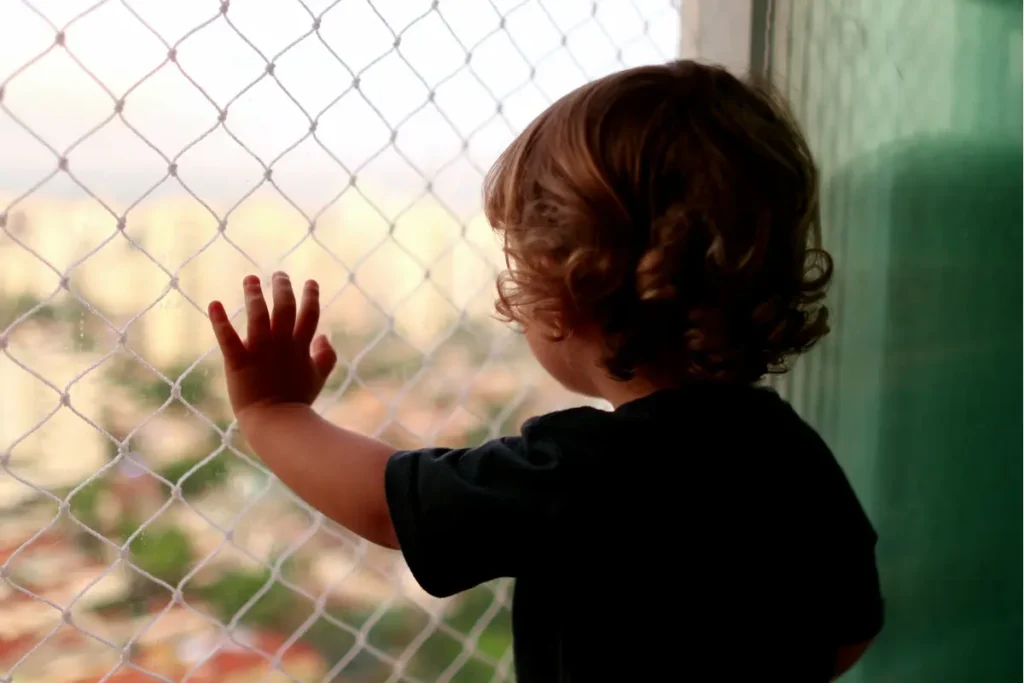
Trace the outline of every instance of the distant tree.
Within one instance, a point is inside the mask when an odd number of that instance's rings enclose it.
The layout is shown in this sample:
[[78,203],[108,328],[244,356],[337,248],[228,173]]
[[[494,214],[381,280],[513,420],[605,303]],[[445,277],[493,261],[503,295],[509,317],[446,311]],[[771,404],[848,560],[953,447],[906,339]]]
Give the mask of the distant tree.
[[97,510],[102,495],[110,488],[107,481],[100,479],[95,479],[78,490],[68,501],[70,514],[74,516],[77,520],[99,532],[100,522]]
[[[234,456],[226,452],[222,452],[203,463],[204,457],[190,457],[172,463],[159,470],[158,474],[171,483],[179,485],[183,496],[188,497],[194,497],[202,494],[226,482],[228,478],[230,461]],[[195,471],[190,470],[202,463]]]
[[[409,672],[417,677],[429,680],[435,679],[445,672],[462,653],[466,645],[464,640],[437,630],[422,645],[410,661]],[[465,593],[455,602],[443,621],[458,633],[467,635],[476,629],[479,622],[487,616],[495,598],[493,591],[487,586],[480,586]],[[475,648],[495,661],[499,660],[511,646],[511,616],[508,609],[502,605],[478,635]],[[490,680],[494,673],[493,667],[472,657],[463,664],[451,680],[457,683],[470,683],[481,680]]]
[[191,541],[183,531],[173,527],[152,530],[146,529],[129,543],[130,559],[132,564],[174,587],[186,575],[193,563],[194,556]]
[[[253,571],[230,570],[226,572],[212,582],[198,588],[196,592],[201,599],[211,606],[219,618],[226,622],[232,619],[266,586],[272,575],[269,569]],[[242,614],[240,621],[247,624],[278,627],[283,631],[295,621],[296,595],[290,590],[275,580],[263,594]]]

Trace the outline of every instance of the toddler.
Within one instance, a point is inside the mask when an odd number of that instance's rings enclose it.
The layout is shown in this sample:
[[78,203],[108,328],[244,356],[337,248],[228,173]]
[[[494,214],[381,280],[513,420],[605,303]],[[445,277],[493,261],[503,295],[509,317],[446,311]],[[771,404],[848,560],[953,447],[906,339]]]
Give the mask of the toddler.
[[876,535],[836,461],[819,436],[776,394],[759,383],[829,332],[823,298],[833,270],[830,256],[819,247],[818,174],[805,140],[781,101],[768,87],[744,81],[717,67],[682,61],[622,71],[585,85],[552,105],[504,152],[486,179],[484,208],[503,244],[508,268],[497,283],[497,312],[519,326],[539,363],[567,389],[608,401],[614,409],[574,408],[530,419],[519,433],[469,448],[397,451],[383,442],[331,425],[310,408],[337,359],[318,327],[318,285],[306,281],[298,302],[286,274],[274,274],[270,310],[255,275],[244,280],[248,330],[243,342],[217,301],[209,312],[224,357],[229,395],[242,433],[256,454],[297,494],[332,519],[375,544],[400,550],[419,584],[433,596],[449,596],[499,577],[515,578],[512,612],[516,673],[520,683],[691,680],[829,681],[858,660],[882,626],[882,607],[874,556]]

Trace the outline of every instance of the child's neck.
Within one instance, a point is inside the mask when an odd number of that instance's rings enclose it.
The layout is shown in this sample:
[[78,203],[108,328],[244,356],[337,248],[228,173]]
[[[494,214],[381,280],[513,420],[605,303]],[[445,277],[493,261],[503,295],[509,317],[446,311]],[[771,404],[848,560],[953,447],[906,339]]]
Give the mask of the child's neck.
[[593,379],[593,383],[597,397],[601,398],[609,403],[616,409],[622,405],[645,397],[662,390],[673,388],[674,384],[654,381],[640,376],[628,381],[615,380],[602,373]]

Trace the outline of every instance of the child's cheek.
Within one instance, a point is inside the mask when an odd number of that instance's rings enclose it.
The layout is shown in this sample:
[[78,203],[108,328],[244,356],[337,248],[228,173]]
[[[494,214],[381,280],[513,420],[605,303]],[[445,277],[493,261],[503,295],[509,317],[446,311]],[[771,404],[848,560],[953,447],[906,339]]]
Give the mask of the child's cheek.
[[565,341],[554,341],[548,336],[539,331],[535,326],[527,325],[523,333],[534,356],[547,373],[566,388],[572,391],[580,391],[582,387],[570,355],[571,350]]

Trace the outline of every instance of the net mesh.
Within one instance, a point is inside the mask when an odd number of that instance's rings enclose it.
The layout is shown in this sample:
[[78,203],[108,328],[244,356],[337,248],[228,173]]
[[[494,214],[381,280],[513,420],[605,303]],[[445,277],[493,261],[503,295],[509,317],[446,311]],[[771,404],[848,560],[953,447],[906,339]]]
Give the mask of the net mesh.
[[208,300],[221,297],[238,315],[241,276],[285,268],[296,278],[317,277],[325,295],[323,323],[342,359],[317,408],[334,421],[406,446],[475,444],[566,398],[533,372],[521,344],[487,318],[499,252],[479,214],[479,181],[493,158],[547,103],[578,84],[624,66],[662,61],[677,52],[679,2],[646,0],[586,2],[276,0],[272,2],[3,0],[0,9],[0,421],[0,681],[254,680],[449,681],[512,680],[507,583],[497,582],[444,602],[420,592],[398,555],[369,546],[320,516],[278,483],[235,436],[204,311]]
[[[854,451],[861,435],[872,433],[859,420],[866,420],[858,407],[850,407],[847,418],[840,420],[841,387],[851,388],[851,381],[877,382],[877,376],[849,370],[864,362],[874,363],[875,346],[882,338],[884,307],[886,280],[874,276],[874,270],[887,264],[890,236],[886,233],[890,200],[885,170],[874,156],[902,141],[948,133],[954,126],[958,98],[951,80],[963,58],[952,46],[960,32],[961,4],[954,0],[934,2],[856,0],[818,3],[793,0],[764,0],[765,26],[763,68],[790,103],[804,131],[820,169],[823,243],[835,259],[836,271],[829,294],[831,332],[818,347],[795,364],[792,372],[776,379],[776,385],[798,411],[833,443]],[[929,27],[908,41],[905,30],[909,24]]]

